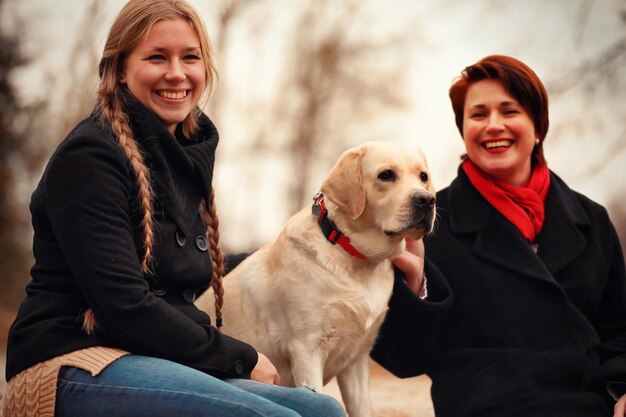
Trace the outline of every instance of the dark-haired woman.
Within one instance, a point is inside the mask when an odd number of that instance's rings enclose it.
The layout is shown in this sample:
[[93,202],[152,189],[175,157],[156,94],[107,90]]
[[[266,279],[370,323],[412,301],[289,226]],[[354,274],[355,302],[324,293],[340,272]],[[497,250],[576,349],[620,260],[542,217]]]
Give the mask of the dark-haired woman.
[[[467,148],[455,180],[437,195],[438,219],[435,235],[425,240],[425,251],[415,243],[396,261],[407,283],[398,277],[390,304],[390,311],[373,354],[374,359],[401,377],[426,373],[432,378],[432,397],[437,417],[556,417],[604,417],[612,415],[623,417],[626,398],[626,281],[623,256],[618,237],[605,209],[567,186],[557,175],[548,169],[542,146],[548,130],[548,98],[542,82],[526,64],[507,56],[489,56],[466,68],[449,90],[458,128]],[[423,276],[427,277],[428,299],[422,300],[414,293],[422,286]]]

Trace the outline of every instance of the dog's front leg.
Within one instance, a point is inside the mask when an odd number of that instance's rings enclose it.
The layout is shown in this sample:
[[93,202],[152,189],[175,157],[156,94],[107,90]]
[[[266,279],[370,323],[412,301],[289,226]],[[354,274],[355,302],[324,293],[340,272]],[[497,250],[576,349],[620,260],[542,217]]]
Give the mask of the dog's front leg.
[[373,417],[373,412],[369,389],[369,378],[370,374],[369,363],[369,355],[365,352],[355,359],[356,360],[345,368],[337,375],[337,379],[343,401],[346,407],[347,412],[350,417]]
[[295,386],[306,386],[320,393],[323,393],[323,370],[322,359],[320,353],[314,349],[313,350],[302,344],[293,344],[290,346],[291,362],[291,370],[293,377]]

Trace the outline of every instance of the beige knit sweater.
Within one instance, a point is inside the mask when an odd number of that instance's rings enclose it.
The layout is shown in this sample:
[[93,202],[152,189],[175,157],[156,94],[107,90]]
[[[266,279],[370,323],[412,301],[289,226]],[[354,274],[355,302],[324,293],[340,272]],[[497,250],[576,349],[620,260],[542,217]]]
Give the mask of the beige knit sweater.
[[23,371],[11,378],[8,382],[3,404],[3,411],[4,417],[54,417],[58,373],[61,366],[73,366],[89,372],[94,376],[98,375],[104,368],[119,358],[130,353],[119,349],[97,346],[76,351],[53,358],[35,365]]

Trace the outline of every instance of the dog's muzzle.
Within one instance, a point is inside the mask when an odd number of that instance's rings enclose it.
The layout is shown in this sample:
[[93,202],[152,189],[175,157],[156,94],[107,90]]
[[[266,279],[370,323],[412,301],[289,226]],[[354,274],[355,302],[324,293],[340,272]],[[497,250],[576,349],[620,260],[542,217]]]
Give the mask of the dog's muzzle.
[[407,232],[411,230],[422,231],[427,234],[432,232],[434,222],[434,218],[436,210],[436,196],[427,192],[417,192],[410,197],[409,207],[410,215],[405,217],[405,226],[401,228],[393,230],[385,230],[384,232],[390,239],[399,235],[399,234]]
[[413,213],[412,215],[414,227],[423,229],[429,232],[432,226],[435,213],[436,198],[435,195],[428,192],[416,192],[411,198]]

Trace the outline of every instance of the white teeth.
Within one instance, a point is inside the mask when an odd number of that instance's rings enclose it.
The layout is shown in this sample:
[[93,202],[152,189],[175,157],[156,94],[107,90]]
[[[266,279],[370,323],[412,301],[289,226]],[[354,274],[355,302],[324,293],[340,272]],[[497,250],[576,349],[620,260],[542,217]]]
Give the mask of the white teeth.
[[488,142],[483,145],[488,149],[503,147],[507,147],[511,145],[513,141],[505,140],[500,140],[502,141]]
[[169,99],[182,99],[186,97],[187,93],[186,91],[174,92],[163,91],[159,91],[158,94],[162,97]]

